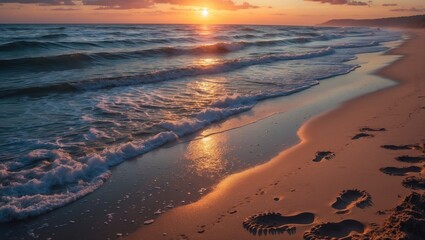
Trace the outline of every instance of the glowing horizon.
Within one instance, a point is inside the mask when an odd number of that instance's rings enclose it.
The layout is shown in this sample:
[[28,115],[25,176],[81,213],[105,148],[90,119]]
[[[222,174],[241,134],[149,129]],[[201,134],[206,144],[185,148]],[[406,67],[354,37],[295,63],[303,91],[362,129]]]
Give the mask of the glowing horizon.
[[420,0],[407,0],[400,3],[394,0],[376,0],[372,1],[362,0],[289,0],[276,2],[271,0],[249,0],[245,1],[235,0],[207,0],[203,1],[185,0],[116,0],[112,1],[102,0],[34,0],[30,1],[18,0],[0,0],[0,23],[106,23],[189,24],[259,24],[282,25],[312,25],[324,22],[331,19],[344,18],[358,19],[367,18],[378,18],[425,14],[425,3]]

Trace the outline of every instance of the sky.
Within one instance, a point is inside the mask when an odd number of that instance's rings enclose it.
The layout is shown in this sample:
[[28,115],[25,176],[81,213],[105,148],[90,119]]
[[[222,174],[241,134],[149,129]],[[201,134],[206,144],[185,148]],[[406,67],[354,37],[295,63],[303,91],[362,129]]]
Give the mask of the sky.
[[260,24],[283,25],[315,25],[331,19],[347,18],[354,19],[392,17],[425,14],[425,0],[296,0],[0,0],[0,23],[166,23],[189,24]]

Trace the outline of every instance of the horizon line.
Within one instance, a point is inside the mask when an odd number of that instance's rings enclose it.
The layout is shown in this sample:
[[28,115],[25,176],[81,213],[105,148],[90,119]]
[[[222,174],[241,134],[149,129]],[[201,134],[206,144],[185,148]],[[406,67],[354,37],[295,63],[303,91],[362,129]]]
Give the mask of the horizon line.
[[13,23],[4,23],[0,22],[0,25],[241,25],[262,26],[303,26],[314,27],[320,25],[320,23],[318,23],[314,25],[307,25],[299,24],[301,25],[287,24],[265,24],[257,23],[259,24],[245,23],[89,23],[91,22],[85,23],[68,23],[70,22],[62,23],[52,23],[48,22],[34,23],[19,22]]

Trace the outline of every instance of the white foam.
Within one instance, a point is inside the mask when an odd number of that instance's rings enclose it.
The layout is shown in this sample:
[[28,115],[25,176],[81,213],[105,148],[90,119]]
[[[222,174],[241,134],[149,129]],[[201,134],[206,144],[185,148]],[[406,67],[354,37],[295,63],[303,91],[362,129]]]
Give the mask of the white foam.
[[108,134],[103,131],[100,130],[93,127],[91,127],[88,133],[84,134],[84,138],[89,141],[90,141],[102,138],[111,138]]
[[224,119],[232,115],[246,111],[250,109],[256,104],[255,97],[244,97],[237,95],[233,95],[235,96],[225,97],[220,99],[213,103],[211,107],[205,109],[192,118],[188,118],[182,119],[178,121],[162,122],[161,126],[177,134],[177,136],[181,137],[199,130],[213,123]]
[[366,47],[377,46],[380,44],[376,41],[367,41],[367,40],[363,42],[353,43],[346,43],[333,46],[331,47],[336,48],[359,48]]
[[[0,185],[0,192],[2,192],[0,199],[0,223],[14,219],[21,219],[30,216],[34,216],[64,205],[73,201],[93,191],[102,185],[104,181],[110,176],[109,167],[116,165],[127,159],[143,154],[166,143],[177,139],[177,136],[171,132],[162,132],[145,141],[133,142],[123,144],[106,149],[101,154],[93,154],[80,159],[74,159],[68,154],[60,150],[49,150],[43,149],[30,152],[23,160],[23,165],[37,162],[38,165],[28,169],[23,169],[19,171],[14,171],[5,164],[0,164],[1,176],[13,179],[9,181],[10,185]],[[62,187],[61,193],[52,193],[52,188]],[[17,166],[13,164],[8,164],[16,169]]]
[[[43,213],[71,202],[93,191],[102,185],[105,180],[110,176],[109,168],[126,160],[143,154],[186,135],[194,132],[212,123],[226,118],[231,115],[251,109],[256,102],[253,97],[244,97],[235,95],[219,99],[209,108],[202,111],[190,119],[183,119],[178,122],[170,122],[161,124],[170,131],[162,132],[143,141],[137,141],[129,142],[110,147],[98,153],[75,159],[67,153],[61,150],[53,150],[41,149],[32,151],[19,161],[7,164],[0,164],[0,176],[9,178],[9,185],[0,185],[0,190],[3,194],[0,198],[0,223],[14,219],[21,219]],[[51,188],[60,189],[60,193],[53,193]],[[29,168],[24,167],[32,164],[37,164]],[[92,132],[99,135],[98,131],[93,129]]]
[[0,197],[2,204],[0,207],[0,222],[6,222],[15,219],[23,219],[31,216],[35,216],[65,205],[76,200],[77,199],[88,194],[95,190],[103,184],[103,180],[99,180],[86,185],[80,185],[77,189],[75,188],[65,193],[48,195],[44,194],[29,195],[19,196],[4,196]]

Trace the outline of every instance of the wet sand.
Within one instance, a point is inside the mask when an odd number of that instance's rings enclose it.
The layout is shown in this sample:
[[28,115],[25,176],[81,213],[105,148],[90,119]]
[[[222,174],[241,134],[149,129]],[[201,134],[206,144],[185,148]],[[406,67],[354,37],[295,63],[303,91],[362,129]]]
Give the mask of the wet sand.
[[377,225],[383,224],[390,214],[389,210],[399,204],[413,191],[423,193],[424,187],[422,175],[425,171],[423,165],[425,130],[423,126],[425,119],[425,50],[423,46],[425,35],[423,31],[412,31],[410,40],[388,54],[405,55],[401,59],[379,71],[379,75],[400,82],[397,86],[387,88],[348,102],[330,112],[316,117],[304,124],[297,132],[302,142],[284,151],[266,163],[226,178],[217,185],[212,192],[196,202],[170,211],[156,219],[154,223],[141,228],[129,236],[129,239],[259,239],[258,234],[262,235],[261,239],[302,239],[319,239],[327,237],[344,237],[349,235],[367,233]]

